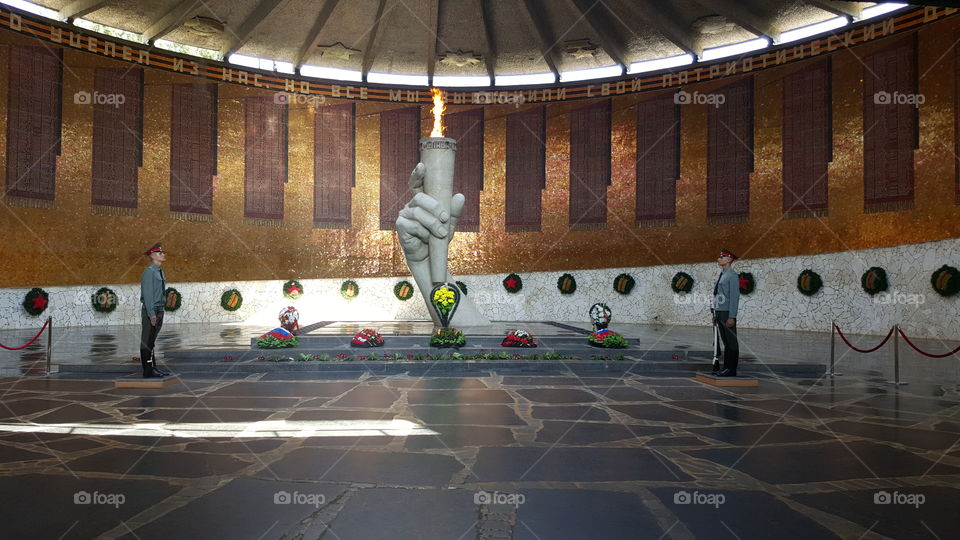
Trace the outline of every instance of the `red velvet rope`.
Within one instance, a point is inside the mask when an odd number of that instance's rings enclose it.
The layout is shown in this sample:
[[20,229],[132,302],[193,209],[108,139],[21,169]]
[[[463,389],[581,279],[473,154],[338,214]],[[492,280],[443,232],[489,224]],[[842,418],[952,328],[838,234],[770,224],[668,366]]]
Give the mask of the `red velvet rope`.
[[949,352],[944,354],[933,354],[925,352],[921,350],[909,340],[902,330],[898,328],[899,333],[903,338],[908,345],[921,355],[932,358],[944,358],[955,354],[960,351],[960,346]]
[[858,348],[849,342],[844,335],[838,326],[835,323],[833,326],[844,343],[852,349],[858,352],[863,353],[868,353],[873,352],[877,350],[883,346],[890,338],[893,334],[894,327],[892,327],[886,336],[876,347],[869,349],[862,349]]
[[22,346],[18,347],[8,347],[0,343],[0,348],[8,350],[20,350],[25,348],[29,346],[35,342],[40,336],[44,331],[50,323],[50,319],[48,319],[43,326],[39,331],[29,342]]

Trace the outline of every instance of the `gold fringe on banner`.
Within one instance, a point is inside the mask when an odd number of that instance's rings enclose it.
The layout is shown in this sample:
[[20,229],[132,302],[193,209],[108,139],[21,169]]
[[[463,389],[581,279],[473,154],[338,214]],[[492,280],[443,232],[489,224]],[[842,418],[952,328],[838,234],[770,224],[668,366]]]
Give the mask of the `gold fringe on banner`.
[[314,229],[337,230],[349,230],[352,225],[339,222],[322,222],[314,221]]
[[576,231],[591,231],[602,230],[606,229],[606,223],[576,223],[569,226],[569,230]]
[[282,228],[283,224],[283,220],[263,218],[244,218],[244,224],[252,226],[261,226],[278,228]]
[[27,208],[50,209],[55,209],[55,202],[52,200],[28,198],[7,195],[3,199],[4,204],[10,206]]
[[718,216],[708,217],[707,223],[712,225],[745,223],[749,221],[749,215],[741,215],[739,216]]
[[865,204],[864,211],[866,213],[876,213],[892,211],[900,211],[912,209],[914,206],[914,200],[906,200],[904,201],[894,201],[890,202]]
[[650,228],[667,227],[671,227],[676,225],[675,219],[647,219],[643,220],[636,220],[636,228]]
[[95,215],[110,216],[137,216],[137,208],[119,207],[96,205],[91,206],[91,213]]
[[793,210],[783,213],[783,219],[796,219],[805,218],[824,217],[828,216],[828,209],[825,208],[821,209],[807,209]]
[[212,214],[200,214],[188,212],[178,212],[170,211],[170,218],[174,220],[183,221],[205,222],[209,222],[213,220]]
[[541,228],[539,225],[509,225],[505,227],[506,232],[540,232]]

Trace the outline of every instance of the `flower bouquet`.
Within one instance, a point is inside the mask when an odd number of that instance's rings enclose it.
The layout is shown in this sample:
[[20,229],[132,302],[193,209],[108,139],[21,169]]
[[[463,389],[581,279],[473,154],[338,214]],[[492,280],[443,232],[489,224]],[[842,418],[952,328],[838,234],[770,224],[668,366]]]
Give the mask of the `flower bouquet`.
[[276,328],[258,337],[257,346],[260,348],[268,349],[294,347],[298,345],[297,338],[290,332],[283,328]]
[[533,335],[523,330],[518,329],[509,333],[503,340],[501,345],[504,347],[537,347],[538,345]]
[[295,333],[299,331],[299,327],[298,323],[299,317],[299,312],[292,306],[288,306],[279,313],[279,320],[281,327],[292,333]]
[[628,344],[627,340],[615,332],[608,329],[600,329],[590,334],[589,341],[590,345],[598,347],[609,348],[626,348]]
[[454,286],[447,284],[440,284],[433,288],[431,296],[432,306],[436,312],[440,320],[442,327],[448,327],[453,316],[459,304],[460,296],[459,290]]
[[609,307],[604,303],[596,303],[590,308],[589,312],[590,318],[595,330],[599,330],[606,329],[609,324],[612,317],[612,313]]
[[430,345],[437,347],[460,347],[465,345],[466,339],[465,335],[462,332],[455,328],[449,327],[443,327],[435,330],[430,340]]
[[356,347],[378,347],[383,345],[384,340],[380,333],[372,329],[365,329],[356,333],[351,341],[351,346]]

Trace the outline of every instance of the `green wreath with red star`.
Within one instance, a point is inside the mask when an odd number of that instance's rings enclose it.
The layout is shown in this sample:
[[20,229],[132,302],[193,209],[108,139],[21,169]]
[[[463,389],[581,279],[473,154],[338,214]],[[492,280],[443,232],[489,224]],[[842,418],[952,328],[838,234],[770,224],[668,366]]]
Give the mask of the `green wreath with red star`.
[[284,297],[295,300],[302,296],[304,292],[303,286],[299,281],[295,280],[290,280],[285,282],[283,286],[283,293]]
[[22,304],[27,313],[33,316],[38,316],[48,307],[49,299],[48,293],[41,288],[33,288],[26,294]]
[[755,289],[755,280],[753,274],[749,272],[743,272],[739,274],[739,289],[741,294],[748,295],[752,293]]
[[515,273],[510,273],[503,281],[503,286],[507,292],[513,294],[519,292],[523,286],[521,277]]

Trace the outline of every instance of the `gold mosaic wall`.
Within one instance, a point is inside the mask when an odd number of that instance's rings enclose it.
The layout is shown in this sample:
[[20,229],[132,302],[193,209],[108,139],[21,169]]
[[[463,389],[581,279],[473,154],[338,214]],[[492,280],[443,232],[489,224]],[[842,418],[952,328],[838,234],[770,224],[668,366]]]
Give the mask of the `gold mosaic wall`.
[[[613,180],[608,192],[608,225],[605,231],[568,231],[569,111],[586,102],[555,103],[547,106],[547,182],[543,195],[543,231],[504,233],[506,116],[519,110],[511,105],[486,107],[484,190],[481,194],[481,231],[458,234],[451,248],[451,270],[456,274],[524,272],[687,263],[712,260],[721,245],[747,258],[788,256],[931,241],[960,235],[960,207],[955,202],[954,141],[954,35],[960,23],[952,17],[919,30],[919,88],[927,100],[921,110],[920,147],[916,152],[916,201],[912,210],[871,214],[863,213],[862,160],[862,57],[889,43],[883,39],[833,54],[834,161],[829,168],[829,217],[782,220],[780,162],[783,78],[804,63],[756,72],[756,161],[751,184],[750,221],[742,224],[708,225],[706,218],[706,105],[687,105],[682,109],[681,178],[677,185],[677,221],[675,227],[635,228],[635,103],[650,96],[613,97]],[[62,155],[58,158],[55,209],[39,209],[0,205],[0,288],[137,282],[145,259],[139,254],[154,241],[162,241],[168,251],[167,273],[173,282],[329,278],[407,275],[406,267],[394,233],[378,230],[379,178],[379,112],[405,104],[357,103],[356,186],[353,191],[353,228],[347,231],[312,228],[313,109],[306,105],[292,107],[289,116],[289,182],[285,187],[285,219],[279,227],[250,224],[243,219],[243,97],[256,95],[257,90],[226,84],[220,86],[218,175],[214,180],[214,218],[209,222],[175,221],[168,210],[169,176],[170,84],[191,81],[189,77],[147,69],[145,75],[144,163],[139,176],[139,207],[135,216],[100,216],[91,211],[92,107],[74,104],[71,95],[80,90],[93,90],[93,67],[114,67],[122,64],[68,48],[65,52]],[[5,148],[9,44],[37,44],[26,38],[0,30],[0,148]],[[703,93],[730,81],[720,81],[693,87]],[[428,110],[424,107],[424,137],[429,129]]]

